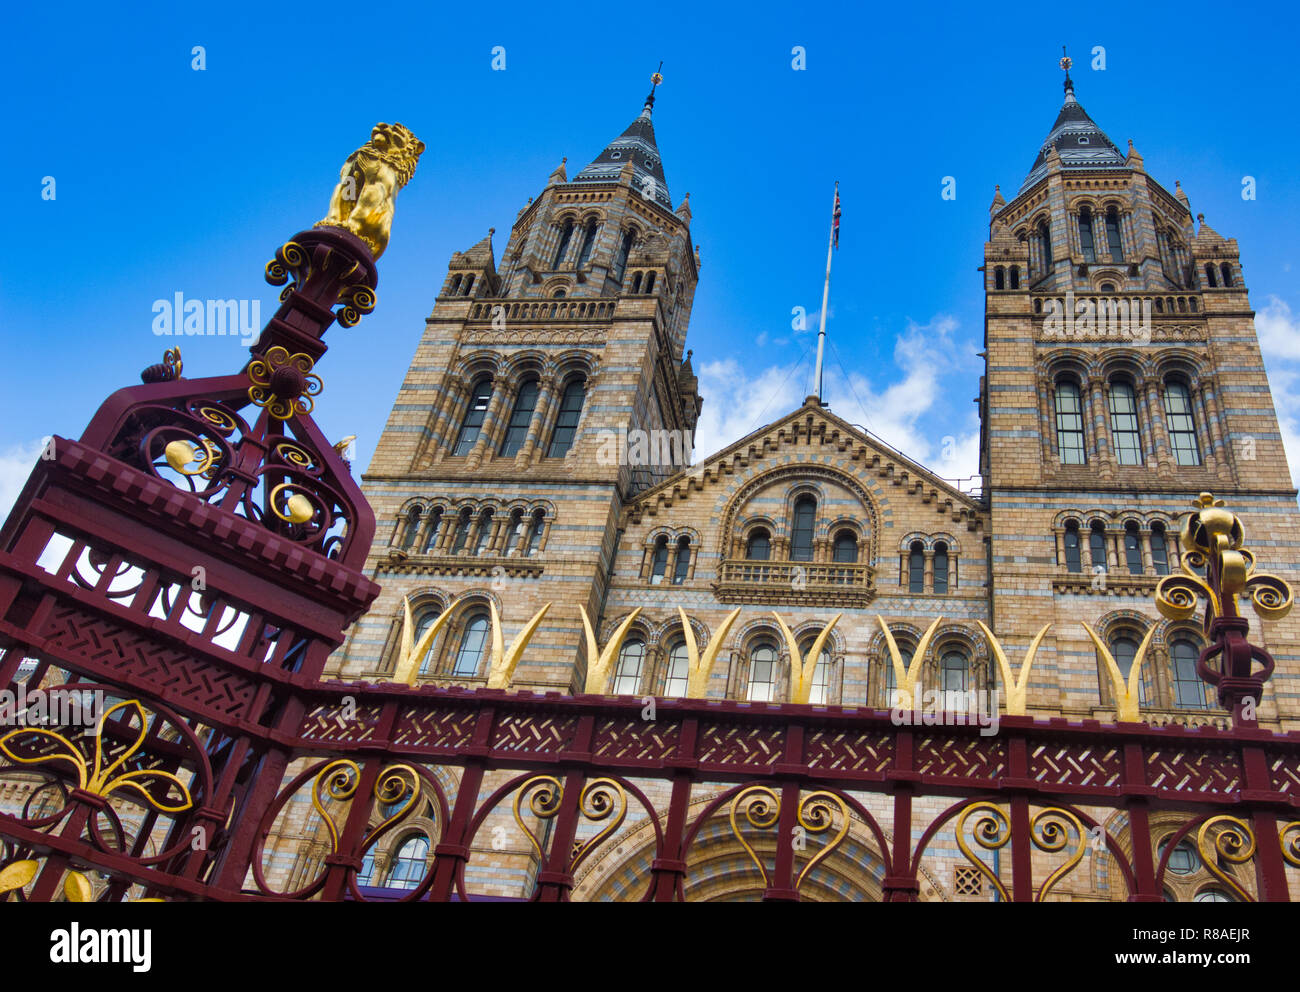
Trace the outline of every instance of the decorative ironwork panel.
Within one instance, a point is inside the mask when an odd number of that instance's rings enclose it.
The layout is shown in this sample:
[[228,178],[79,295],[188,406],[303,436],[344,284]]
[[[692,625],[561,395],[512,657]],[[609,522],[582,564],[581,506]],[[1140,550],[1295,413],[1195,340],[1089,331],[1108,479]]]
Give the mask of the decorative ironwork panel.
[[1300,795],[1300,754],[1288,753],[1270,753],[1268,758],[1271,784],[1276,791],[1292,795]]
[[1109,787],[1122,783],[1123,755],[1119,746],[1106,744],[1088,745],[1065,742],[1046,742],[1032,747],[1029,754],[1029,769],[1031,777],[1044,784],[1063,786],[1090,787]]
[[452,749],[462,747],[470,743],[478,714],[474,708],[441,710],[418,704],[401,709],[391,742],[396,746],[436,749]]
[[1151,787],[1181,792],[1224,794],[1236,791],[1241,787],[1242,775],[1239,758],[1227,749],[1190,745],[1151,748],[1146,753],[1147,781]]
[[243,717],[255,692],[255,684],[250,678],[197,662],[192,653],[161,646],[143,635],[129,631],[107,620],[72,606],[64,605],[54,609],[42,633],[50,647],[83,656],[90,663],[110,667],[116,672],[154,683],[160,695],[165,692],[173,705],[181,698],[196,709],[229,717]]
[[954,737],[931,735],[917,738],[915,757],[916,770],[924,775],[968,779],[995,779],[1004,773],[1006,766],[1006,748],[1001,740],[988,737]]
[[548,715],[524,713],[504,715],[494,727],[490,745],[493,750],[512,752],[539,753],[557,752],[567,749],[572,743],[578,720],[577,716],[561,717]]
[[639,761],[664,761],[676,752],[680,735],[679,725],[650,721],[630,721],[626,719],[608,719],[597,722],[592,744],[593,757],[616,759],[631,759]]
[[299,731],[300,736],[313,742],[352,743],[362,743],[372,740],[375,736],[383,709],[381,704],[359,704],[345,696],[338,702],[320,705],[309,711],[305,717]]
[[780,758],[784,744],[785,732],[784,727],[747,727],[735,724],[706,724],[701,729],[698,750],[698,758],[701,764],[761,767],[768,766]]
[[892,764],[894,751],[892,735],[875,732],[858,733],[832,730],[819,730],[808,733],[805,744],[805,761],[809,768],[823,771],[882,772]]

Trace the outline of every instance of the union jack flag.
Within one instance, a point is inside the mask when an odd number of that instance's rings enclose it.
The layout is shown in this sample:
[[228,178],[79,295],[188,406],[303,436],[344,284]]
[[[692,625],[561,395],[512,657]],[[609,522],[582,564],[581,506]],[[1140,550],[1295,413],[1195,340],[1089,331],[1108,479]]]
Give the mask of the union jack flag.
[[839,237],[841,210],[837,185],[835,196],[833,214],[833,245],[837,250]]

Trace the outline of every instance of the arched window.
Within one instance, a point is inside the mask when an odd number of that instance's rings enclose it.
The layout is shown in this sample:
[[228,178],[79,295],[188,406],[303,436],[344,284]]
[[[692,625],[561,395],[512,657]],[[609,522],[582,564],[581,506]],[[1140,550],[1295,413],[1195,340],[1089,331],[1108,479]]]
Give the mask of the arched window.
[[612,693],[619,695],[638,695],[640,691],[642,672],[646,648],[645,642],[639,638],[629,638],[620,649],[618,665]]
[[404,841],[394,857],[389,875],[384,887],[405,890],[415,889],[425,874],[429,845],[427,837],[420,835],[414,835]]
[[488,550],[494,524],[493,513],[492,509],[485,509],[481,515],[479,521],[474,551],[475,556],[482,555]]
[[525,531],[524,514],[521,509],[516,509],[511,512],[508,525],[508,535],[506,539],[506,556],[513,556],[519,553],[521,549],[521,544]]
[[534,513],[526,552],[526,556],[531,557],[536,555],[540,549],[543,534],[545,526],[545,512],[537,509]]
[[774,645],[763,641],[754,647],[751,653],[748,691],[747,698],[752,701],[772,701],[775,695],[777,676],[777,651]]
[[746,559],[751,560],[759,560],[764,561],[769,560],[771,548],[769,531],[760,527],[751,533],[746,544]]
[[457,529],[453,541],[452,554],[457,554],[464,550],[468,542],[471,528],[472,518],[472,511],[467,507],[460,512],[457,521]]
[[833,548],[833,560],[838,563],[856,563],[858,559],[858,544],[856,535],[850,530],[844,529],[837,532],[834,539]]
[[1083,418],[1079,385],[1074,379],[1060,378],[1055,385],[1055,405],[1057,440],[1060,459],[1062,464],[1084,464],[1086,460],[1084,442]]
[[537,378],[528,378],[520,384],[516,400],[499,452],[502,456],[513,456],[519,452],[526,440],[528,429],[536,408],[539,391],[539,384]]
[[1175,706],[1186,708],[1207,708],[1206,685],[1197,674],[1197,663],[1199,656],[1199,648],[1194,642],[1186,638],[1177,638],[1173,642],[1170,647]]
[[401,548],[410,549],[414,544],[418,533],[421,516],[421,508],[413,505],[408,512],[401,539]]
[[816,509],[816,501],[811,497],[805,496],[798,499],[794,506],[790,557],[792,561],[813,561],[813,538]]
[[552,268],[558,270],[567,253],[574,229],[574,223],[570,220],[565,223],[562,230],[560,239]]
[[[1111,644],[1111,652],[1126,686],[1131,669],[1136,657],[1139,641],[1135,635],[1130,635],[1126,633],[1114,638]],[[1139,702],[1143,705],[1147,704],[1148,694],[1147,682],[1149,677],[1149,672],[1145,668],[1139,679]]]
[[1009,273],[1009,285],[1012,290],[1019,289],[1020,285],[1020,270],[1018,265],[1011,265]]
[[448,294],[452,296],[457,295],[461,282],[461,275],[457,274],[452,279],[450,283]]
[[1217,285],[1215,269],[1213,264],[1206,262],[1204,269],[1207,283],[1209,288],[1216,288]]
[[[1171,873],[1182,876],[1189,875],[1201,869],[1201,861],[1195,850],[1194,846],[1187,840],[1182,840],[1169,855],[1166,870]],[[1169,843],[1169,838],[1164,838],[1157,847],[1157,861],[1163,858]]]
[[374,887],[375,861],[375,854],[373,846],[365,852],[362,861],[362,865],[358,872],[357,879],[357,885],[360,887]]
[[996,266],[994,274],[994,288],[997,290],[1003,290],[1005,287],[1005,270],[1003,266]]
[[1141,575],[1144,571],[1140,539],[1137,522],[1130,521],[1125,527],[1124,541],[1126,564],[1130,575]]
[[489,618],[487,613],[480,612],[473,615],[467,622],[460,641],[452,674],[459,677],[473,677],[477,675],[485,653],[489,629]]
[[638,271],[634,275],[631,290],[631,294],[639,294],[642,280],[642,273]]
[[938,594],[944,594],[948,592],[949,578],[949,563],[948,546],[943,542],[937,542],[934,547],[933,574],[933,591]]
[[1151,525],[1150,543],[1153,563],[1157,575],[1169,575],[1169,566],[1165,528],[1163,524],[1156,522]]
[[1098,567],[1104,570],[1108,570],[1104,525],[1099,521],[1093,521],[1090,532],[1090,558],[1094,573]]
[[574,378],[565,386],[547,456],[553,458],[565,456],[572,447],[585,399],[585,381],[581,378]]
[[1063,542],[1067,571],[1077,573],[1082,570],[1079,528],[1078,521],[1071,520],[1066,522]]
[[[824,705],[829,702],[831,666],[831,653],[824,645],[814,670],[809,700],[809,704]],[[806,657],[815,642],[816,634],[806,639],[800,646],[801,655]]]
[[1180,380],[1172,379],[1166,382],[1164,402],[1167,419],[1167,427],[1177,463],[1181,465],[1199,465],[1201,462],[1190,393],[1188,386]]
[[580,269],[588,263],[596,239],[597,231],[597,225],[594,219],[588,222],[579,255],[576,268]]
[[1228,288],[1233,287],[1234,283],[1231,266],[1226,262],[1221,265],[1222,285]]
[[[421,614],[417,620],[413,643],[418,644],[420,640],[441,614],[441,610],[437,607],[432,607]],[[419,672],[424,675],[431,670],[435,659],[435,645],[431,643],[420,663]]]
[[623,279],[628,258],[635,239],[635,233],[629,229],[624,234],[615,256],[614,263],[611,269],[611,276],[615,283],[621,284]]
[[1232,897],[1222,890],[1217,888],[1209,887],[1198,892],[1193,899],[1194,902],[1213,902],[1230,903],[1234,901]]
[[434,553],[440,535],[443,512],[442,507],[434,507],[430,513],[430,519],[427,527],[423,552],[429,554]]
[[1154,308],[1156,313],[1164,313],[1164,306],[1162,298],[1157,297],[1154,302]]
[[672,584],[677,585],[683,584],[688,576],[690,567],[691,550],[689,537],[681,537],[678,542]]
[[1082,207],[1079,216],[1079,231],[1082,255],[1085,262],[1092,263],[1096,261],[1093,232],[1092,214],[1088,207]]
[[647,273],[644,288],[644,293],[649,294],[653,293],[656,279],[656,272],[652,271]]
[[1135,394],[1132,383],[1123,379],[1113,379],[1109,384],[1109,400],[1112,440],[1118,463],[1122,465],[1141,465],[1143,458]]
[[961,710],[966,708],[966,700],[948,694],[965,694],[968,689],[969,666],[966,655],[957,649],[943,653],[940,668],[941,687],[945,695],[944,710]]
[[1108,210],[1105,217],[1105,225],[1111,262],[1123,262],[1123,253],[1120,232],[1119,216],[1117,208],[1112,206]]
[[924,546],[919,540],[910,545],[908,560],[908,571],[909,593],[924,593]]
[[461,295],[466,296],[471,295],[471,291],[475,281],[475,275],[471,273],[467,275],[461,289]]
[[661,584],[666,572],[668,556],[667,536],[660,536],[655,542],[652,560],[651,584]]
[[1038,231],[1040,244],[1041,254],[1045,272],[1051,272],[1053,265],[1053,258],[1050,229],[1049,221],[1044,220],[1039,223]]
[[471,390],[471,395],[453,453],[454,456],[463,456],[469,454],[478,438],[492,397],[492,381],[484,378],[475,383]]
[[688,687],[689,671],[689,656],[687,647],[684,641],[679,641],[674,644],[669,653],[663,695],[669,698],[677,698],[685,696]]

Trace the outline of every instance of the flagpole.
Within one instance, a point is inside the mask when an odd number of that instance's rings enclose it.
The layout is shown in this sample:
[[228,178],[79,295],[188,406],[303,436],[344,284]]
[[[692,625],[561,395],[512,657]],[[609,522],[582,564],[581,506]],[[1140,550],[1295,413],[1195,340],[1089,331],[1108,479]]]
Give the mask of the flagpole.
[[835,217],[834,218],[835,206],[838,202],[838,182],[836,182],[833,200],[831,230],[828,240],[828,253],[823,298],[820,316],[816,361],[815,380],[815,394],[820,402],[823,397],[823,363],[825,332],[834,239]]

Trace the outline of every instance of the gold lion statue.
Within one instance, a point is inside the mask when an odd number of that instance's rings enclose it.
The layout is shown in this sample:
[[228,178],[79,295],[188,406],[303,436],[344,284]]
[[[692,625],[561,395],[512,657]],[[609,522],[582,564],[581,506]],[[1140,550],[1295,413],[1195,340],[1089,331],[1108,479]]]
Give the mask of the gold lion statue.
[[376,259],[383,253],[389,240],[397,192],[413,177],[418,160],[426,146],[401,124],[378,123],[373,129],[369,142],[350,155],[341,170],[340,181],[334,190],[328,216],[315,227],[331,226],[351,231],[367,243]]

